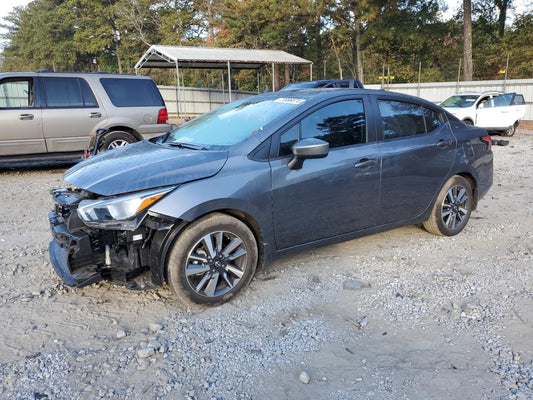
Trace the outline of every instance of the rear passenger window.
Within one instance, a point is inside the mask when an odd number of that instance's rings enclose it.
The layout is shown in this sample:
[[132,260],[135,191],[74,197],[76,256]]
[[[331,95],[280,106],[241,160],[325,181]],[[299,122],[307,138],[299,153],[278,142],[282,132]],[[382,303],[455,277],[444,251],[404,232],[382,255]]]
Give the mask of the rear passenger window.
[[110,78],[102,78],[100,80],[112,103],[116,107],[135,107],[158,106],[164,107],[164,103],[161,95],[155,84],[152,80],[144,79]]
[[49,108],[73,108],[98,107],[94,96],[86,81],[80,78],[56,77],[44,77],[43,79],[45,106]]
[[88,84],[84,79],[79,79],[83,100],[84,98],[84,103],[85,107],[98,107],[98,105],[93,93]]
[[444,119],[441,113],[428,108],[423,107],[424,116],[426,124],[426,129],[428,134],[429,133],[433,132],[433,131],[444,123]]
[[396,101],[380,100],[378,101],[383,127],[383,131],[384,139],[387,140],[396,138],[412,136],[426,133],[423,107],[411,103]]

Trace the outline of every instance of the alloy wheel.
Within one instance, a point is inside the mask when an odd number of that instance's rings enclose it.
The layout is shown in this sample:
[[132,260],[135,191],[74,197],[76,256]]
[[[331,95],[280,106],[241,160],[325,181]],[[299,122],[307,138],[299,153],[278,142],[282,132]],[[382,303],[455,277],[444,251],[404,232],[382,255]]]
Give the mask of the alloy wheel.
[[469,200],[467,191],[462,185],[453,185],[447,192],[442,205],[442,220],[447,227],[451,229],[455,229],[462,225],[468,214],[468,202]]
[[247,265],[247,260],[248,254],[243,241],[238,235],[228,231],[217,231],[209,233],[201,238],[196,244],[194,244],[188,254],[186,261],[185,274],[188,284],[193,291],[199,295],[207,297],[214,297],[223,295],[235,287],[243,276]]
[[110,149],[114,149],[116,148],[125,146],[129,144],[129,142],[125,140],[119,139],[117,139],[110,143],[107,148]]

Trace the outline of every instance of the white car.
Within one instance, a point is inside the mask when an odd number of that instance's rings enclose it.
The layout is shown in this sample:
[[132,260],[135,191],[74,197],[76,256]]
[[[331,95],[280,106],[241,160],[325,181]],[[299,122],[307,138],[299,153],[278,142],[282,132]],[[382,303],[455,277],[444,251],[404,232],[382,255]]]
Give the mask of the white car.
[[526,107],[526,103],[522,94],[513,93],[491,92],[465,92],[452,96],[440,104],[440,106],[467,124],[482,127],[489,131],[498,132],[505,136],[513,136],[520,120],[525,113]]

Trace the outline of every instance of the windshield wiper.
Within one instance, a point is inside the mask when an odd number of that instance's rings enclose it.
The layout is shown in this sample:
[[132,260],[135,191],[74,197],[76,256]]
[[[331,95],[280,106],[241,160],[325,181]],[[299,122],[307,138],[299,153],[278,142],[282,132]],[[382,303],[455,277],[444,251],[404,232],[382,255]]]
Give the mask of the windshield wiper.
[[178,142],[166,142],[164,143],[169,145],[169,146],[181,148],[185,149],[200,150],[206,150],[206,148],[202,146],[188,143]]

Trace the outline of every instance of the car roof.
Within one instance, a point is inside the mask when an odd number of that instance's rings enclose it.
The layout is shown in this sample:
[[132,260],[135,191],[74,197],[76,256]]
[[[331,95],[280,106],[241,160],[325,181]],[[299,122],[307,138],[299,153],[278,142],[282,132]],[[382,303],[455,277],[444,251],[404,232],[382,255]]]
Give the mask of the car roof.
[[0,79],[6,77],[48,76],[57,76],[55,77],[64,76],[87,76],[110,77],[130,78],[141,79],[151,79],[150,77],[141,75],[112,73],[105,71],[91,73],[89,72],[59,72],[48,70],[41,70],[33,72],[0,72]]
[[303,89],[284,90],[282,91],[272,92],[269,94],[281,97],[286,97],[290,95],[294,97],[301,97],[303,96],[307,98],[320,97],[331,97],[343,95],[354,95],[354,93],[364,94],[366,95],[396,97],[398,96],[413,99],[425,101],[425,100],[417,97],[401,93],[387,91],[379,89],[342,88],[305,88]]
[[281,90],[276,92],[269,92],[258,96],[265,98],[294,98],[303,99],[307,101],[317,103],[332,98],[340,98],[357,95],[356,94],[372,96],[377,96],[383,98],[388,98],[388,97],[401,100],[408,102],[414,102],[435,108],[440,108],[436,104],[421,98],[396,92],[391,92],[383,90],[351,88],[314,88],[310,89]]
[[505,93],[498,91],[489,91],[481,92],[475,91],[469,92],[471,91],[467,91],[465,92],[461,92],[454,95],[461,96],[466,96],[471,95],[469,96],[475,95],[479,96],[486,95],[494,94],[501,95]]

